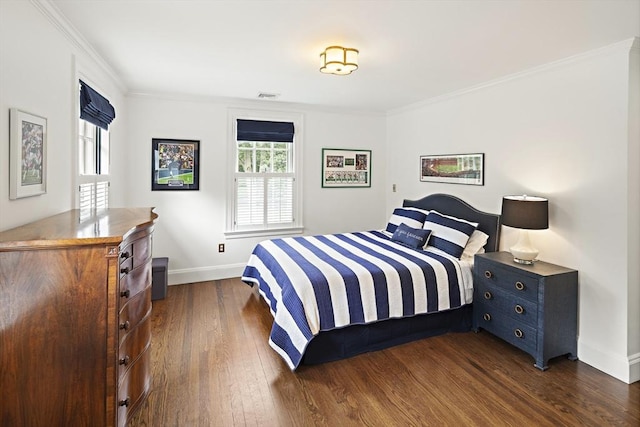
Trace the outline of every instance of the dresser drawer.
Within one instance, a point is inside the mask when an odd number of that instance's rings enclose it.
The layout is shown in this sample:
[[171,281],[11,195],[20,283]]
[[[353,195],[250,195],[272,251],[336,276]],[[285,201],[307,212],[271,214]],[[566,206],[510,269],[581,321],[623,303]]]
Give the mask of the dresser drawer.
[[526,299],[517,297],[511,292],[505,291],[499,286],[486,283],[482,281],[475,286],[474,303],[474,309],[481,315],[487,311],[494,312],[498,311],[512,318],[517,321],[522,322],[535,328],[537,324],[538,312],[536,303]]
[[537,333],[535,328],[517,321],[498,311],[478,313],[476,318],[477,326],[483,328],[513,345],[529,353],[535,352],[537,344]]
[[118,378],[121,378],[145,350],[150,346],[151,334],[151,321],[149,316],[148,316],[123,339],[120,345],[118,355]]
[[512,269],[499,264],[488,262],[484,259],[477,257],[474,268],[474,283],[482,283],[499,287],[505,291],[512,293],[516,296],[536,302],[538,295],[538,287],[539,285],[537,277],[525,274],[520,270]]
[[122,426],[126,425],[129,415],[133,413],[145,399],[149,392],[151,381],[150,367],[151,365],[151,349],[147,348],[140,356],[137,360],[133,362],[130,368],[120,379],[117,396],[117,415],[118,421],[117,425]]
[[132,270],[120,278],[119,291],[119,306],[121,307],[140,292],[151,286],[152,265],[150,261],[147,263]]
[[151,297],[151,288],[149,287],[143,292],[138,294],[127,302],[123,307],[119,313],[119,339],[122,340],[130,331],[134,330],[143,318],[148,315],[152,308]]
[[137,240],[132,243],[133,253],[133,267],[135,268],[144,264],[151,259],[151,251],[152,247],[151,242],[151,236],[146,237]]

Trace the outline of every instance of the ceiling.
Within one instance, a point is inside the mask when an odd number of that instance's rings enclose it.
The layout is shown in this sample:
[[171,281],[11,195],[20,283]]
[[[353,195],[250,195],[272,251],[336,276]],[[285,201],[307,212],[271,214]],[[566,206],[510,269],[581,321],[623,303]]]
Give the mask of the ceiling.
[[[377,112],[386,112],[640,35],[640,0],[472,0],[420,1],[384,0],[228,0],[38,0],[52,4],[110,67],[128,93],[256,99],[261,92],[280,94],[276,102],[290,102]],[[326,47],[334,44],[358,48],[360,68],[347,77],[319,73],[319,54]]]

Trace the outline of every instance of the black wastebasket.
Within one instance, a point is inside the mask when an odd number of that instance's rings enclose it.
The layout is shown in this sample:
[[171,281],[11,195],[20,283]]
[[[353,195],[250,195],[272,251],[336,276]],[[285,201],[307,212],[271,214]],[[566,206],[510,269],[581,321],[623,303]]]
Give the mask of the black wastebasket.
[[152,258],[152,300],[165,299],[167,291],[168,273],[168,263],[169,259],[166,257],[161,257],[157,258]]

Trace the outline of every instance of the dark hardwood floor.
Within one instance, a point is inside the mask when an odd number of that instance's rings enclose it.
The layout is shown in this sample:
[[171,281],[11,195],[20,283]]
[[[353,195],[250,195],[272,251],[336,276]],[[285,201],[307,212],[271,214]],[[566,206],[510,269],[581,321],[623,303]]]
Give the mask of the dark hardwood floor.
[[640,382],[627,385],[579,361],[573,362],[563,357],[552,360],[546,372],[534,368],[532,357],[485,332],[448,334],[332,363],[302,367],[293,373],[267,343],[273,317],[255,290],[236,279],[216,281],[169,287],[167,298],[153,302],[152,350],[153,380],[151,395],[130,426],[443,426],[640,426]]

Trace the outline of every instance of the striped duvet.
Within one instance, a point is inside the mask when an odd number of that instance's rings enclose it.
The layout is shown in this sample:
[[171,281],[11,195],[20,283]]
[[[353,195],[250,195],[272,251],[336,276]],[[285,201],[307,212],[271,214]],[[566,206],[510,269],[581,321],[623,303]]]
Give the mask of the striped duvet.
[[284,238],[265,241],[256,246],[243,272],[242,281],[258,286],[259,291],[270,307],[274,320],[269,343],[283,358],[292,370],[297,368],[310,341],[320,332],[355,324],[362,324],[388,319],[447,310],[459,307],[469,302],[470,276],[458,260],[436,250],[423,251],[408,248],[392,241],[381,230],[341,234]]

